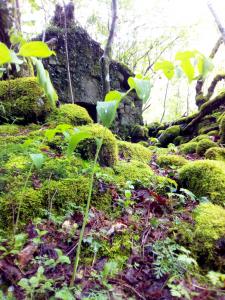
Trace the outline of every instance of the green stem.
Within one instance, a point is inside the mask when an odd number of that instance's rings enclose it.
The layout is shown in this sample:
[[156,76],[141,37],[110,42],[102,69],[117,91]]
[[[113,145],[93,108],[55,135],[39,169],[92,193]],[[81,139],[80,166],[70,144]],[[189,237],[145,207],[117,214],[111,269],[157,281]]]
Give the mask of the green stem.
[[23,198],[23,194],[27,186],[28,181],[31,175],[33,166],[33,163],[32,163],[26,178],[25,183],[23,187],[21,198],[19,203],[17,215],[15,224],[14,229],[14,235],[15,235],[18,228],[18,224],[20,216],[20,214]]
[[102,137],[97,144],[97,148],[95,158],[93,163],[90,181],[89,186],[89,191],[88,195],[87,204],[85,210],[84,218],[81,230],[77,247],[76,255],[74,263],[74,267],[70,283],[71,288],[72,287],[76,278],[77,271],[79,263],[80,258],[81,246],[83,239],[85,229],[88,219],[89,210],[90,206],[92,193],[93,189],[94,178],[95,172],[95,167],[97,163],[98,158],[103,142],[104,136],[104,132]]

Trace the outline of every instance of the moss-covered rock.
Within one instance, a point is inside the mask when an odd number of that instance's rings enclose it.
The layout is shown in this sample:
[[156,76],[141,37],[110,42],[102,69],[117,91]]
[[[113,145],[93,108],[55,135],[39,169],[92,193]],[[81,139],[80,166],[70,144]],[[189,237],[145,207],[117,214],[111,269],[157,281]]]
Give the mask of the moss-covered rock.
[[157,164],[161,167],[181,167],[189,162],[183,157],[178,155],[161,155],[157,157]]
[[5,135],[9,135],[18,134],[20,130],[19,131],[19,126],[18,126],[14,124],[2,124],[4,125],[0,125],[0,135],[7,136]]
[[55,109],[49,116],[47,121],[56,125],[61,124],[69,124],[74,126],[85,125],[93,123],[93,122],[86,109],[78,105],[74,104],[64,104],[57,108]]
[[225,162],[225,148],[215,147],[211,147],[213,148],[209,148],[205,153],[205,157],[208,159],[215,160],[220,160]]
[[196,152],[197,144],[199,143],[195,142],[187,142],[189,143],[182,144],[179,148],[180,152],[184,154],[191,154]]
[[211,160],[205,160],[201,161],[197,161],[191,162],[182,167],[179,171],[179,179],[181,186],[188,189],[193,192],[196,196],[200,197],[205,196],[209,198],[213,203],[220,204],[224,203],[225,195],[225,163],[217,161]]
[[220,142],[223,144],[225,144],[225,115],[221,118],[220,123]]
[[26,123],[44,120],[51,110],[51,105],[47,98],[44,96],[44,92],[37,82],[35,78],[19,78],[14,80],[0,81],[0,100],[1,104],[0,111],[0,122],[5,122],[5,120],[16,123]]
[[148,135],[151,137],[156,137],[158,130],[158,129],[160,125],[160,123],[158,122],[153,122],[147,125],[148,131]]
[[198,142],[202,140],[203,139],[210,139],[208,135],[204,134],[203,135],[199,135],[192,139],[191,142]]
[[144,126],[138,125],[136,125],[133,129],[131,133],[131,138],[132,142],[138,142],[143,140],[147,140],[148,138],[148,128]]
[[152,170],[148,165],[138,161],[133,160],[129,162],[124,161],[120,161],[114,168],[115,174],[118,176],[115,178],[117,182],[118,183],[123,185],[126,181],[130,181],[134,183],[139,182],[143,183],[148,185],[150,181],[154,174]]
[[209,132],[206,134],[210,137],[215,136],[219,136],[219,130],[213,130]]
[[83,129],[87,131],[91,134],[92,137],[84,140],[78,145],[77,150],[81,155],[82,158],[88,160],[93,160],[95,156],[97,147],[96,144],[96,139],[102,138],[104,135],[103,143],[99,156],[99,162],[101,166],[111,166],[115,165],[118,159],[118,150],[117,141],[115,137],[112,132],[108,129],[98,124],[95,124],[91,125],[86,125],[76,128],[80,128]]
[[162,146],[167,146],[168,144],[173,142],[176,137],[180,135],[180,132],[181,130],[179,125],[176,125],[172,126],[163,131],[161,135],[159,137],[159,142],[160,142]]
[[132,143],[123,141],[118,141],[119,154],[120,158],[128,160],[133,160],[140,161],[146,163],[147,163],[151,160],[152,152],[147,148],[139,144]]
[[208,149],[214,147],[218,146],[217,143],[214,142],[208,139],[203,139],[199,141],[196,148],[196,151],[198,155],[203,156]]

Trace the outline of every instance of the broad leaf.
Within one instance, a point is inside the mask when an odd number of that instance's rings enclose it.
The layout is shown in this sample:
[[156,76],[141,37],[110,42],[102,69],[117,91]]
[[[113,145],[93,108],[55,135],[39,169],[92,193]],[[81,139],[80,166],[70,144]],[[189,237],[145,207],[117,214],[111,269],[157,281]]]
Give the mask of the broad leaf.
[[181,63],[181,67],[184,73],[187,77],[190,83],[194,78],[195,72],[194,67],[191,63],[190,60],[183,60]]
[[196,51],[185,51],[183,52],[177,52],[175,58],[177,60],[183,61],[184,60],[190,60],[190,59],[195,57],[196,53]]
[[48,45],[46,43],[39,41],[31,41],[33,42],[28,42],[22,45],[20,49],[19,54],[20,56],[29,57],[33,57],[46,58],[52,55],[55,55],[55,52],[49,49]]
[[101,101],[97,102],[97,111],[98,117],[101,122],[105,127],[109,128],[115,118],[118,105],[118,103],[117,101],[99,102]]
[[58,96],[52,84],[49,74],[47,70],[45,70],[46,74],[46,81],[44,87],[45,92],[47,97],[51,103],[52,107],[55,107],[55,104],[58,99]]
[[43,64],[40,60],[36,59],[33,58],[33,61],[35,64],[37,72],[37,80],[39,84],[40,84],[43,89],[45,85],[47,80],[46,75],[46,74]]
[[76,129],[74,134],[72,134],[69,140],[69,143],[67,149],[67,156],[71,156],[76,148],[78,144],[79,143],[83,140],[91,137],[91,133],[87,131],[78,129]]
[[105,100],[106,102],[111,101],[116,101],[120,102],[124,96],[124,93],[122,93],[118,91],[114,90],[116,91],[111,91],[105,96]]
[[41,169],[42,166],[45,160],[45,158],[43,154],[39,153],[37,154],[30,154],[31,159],[33,163],[37,169]]
[[173,63],[169,61],[165,60],[164,61],[158,62],[154,65],[154,70],[156,71],[161,70],[164,74],[169,80],[173,78],[175,72],[175,68]]
[[206,77],[210,71],[211,72],[213,70],[214,66],[211,59],[206,57],[202,54],[201,53],[197,53],[196,57],[197,59],[197,66],[199,73],[199,74],[202,78],[206,78]]
[[67,300],[75,300],[75,298],[69,289],[70,288],[65,287],[61,289],[62,290],[57,291],[55,295],[56,299]]
[[0,42],[0,65],[2,65],[6,63],[10,63],[12,59],[11,56],[10,51],[6,45],[4,43]]
[[139,98],[145,103],[149,99],[151,90],[151,86],[150,82],[148,78],[145,78],[140,75],[135,76],[137,77],[131,77],[128,79],[128,83],[131,89],[135,89],[136,92]]

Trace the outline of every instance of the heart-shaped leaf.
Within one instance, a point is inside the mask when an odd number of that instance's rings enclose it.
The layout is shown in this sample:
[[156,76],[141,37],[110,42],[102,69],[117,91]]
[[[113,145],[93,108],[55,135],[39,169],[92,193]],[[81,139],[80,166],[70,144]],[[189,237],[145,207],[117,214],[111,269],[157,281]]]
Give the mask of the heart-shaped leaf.
[[79,143],[83,140],[91,137],[91,133],[85,130],[77,129],[75,129],[75,131],[68,139],[69,141],[67,149],[67,156],[71,156],[76,148],[78,144]]
[[156,71],[161,70],[164,74],[169,80],[173,78],[175,72],[175,68],[173,63],[169,61],[165,60],[164,61],[158,62],[154,65],[154,70]]
[[151,90],[151,86],[150,82],[148,78],[144,78],[140,75],[135,76],[137,77],[131,77],[128,79],[128,83],[131,89],[135,89],[136,92],[139,98],[145,103],[149,99]]
[[11,56],[10,51],[6,45],[4,43],[0,42],[0,65],[2,65],[6,63],[10,63],[12,59]]
[[118,101],[114,101],[102,102],[98,101],[100,102],[97,102],[97,111],[98,117],[101,122],[105,127],[109,128],[115,118],[117,109],[118,107]]
[[20,56],[29,57],[33,57],[46,58],[52,55],[55,55],[55,52],[49,49],[48,45],[46,43],[39,41],[33,41],[25,43],[21,47],[19,53]]
[[118,91],[114,90],[116,91],[111,91],[105,96],[105,100],[106,102],[111,101],[116,101],[120,102],[124,96],[124,93],[122,93]]
[[45,160],[45,158],[43,154],[39,153],[35,154],[30,154],[31,159],[33,163],[37,169],[41,169],[42,166]]

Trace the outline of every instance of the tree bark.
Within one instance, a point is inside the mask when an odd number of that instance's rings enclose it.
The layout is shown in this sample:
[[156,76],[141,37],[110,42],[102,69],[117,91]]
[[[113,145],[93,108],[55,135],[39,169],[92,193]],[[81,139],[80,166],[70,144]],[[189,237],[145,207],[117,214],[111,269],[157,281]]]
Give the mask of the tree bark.
[[110,91],[110,78],[109,69],[111,57],[112,49],[112,45],[115,33],[116,24],[117,18],[117,0],[112,0],[112,20],[109,34],[108,38],[104,51],[103,55],[100,60],[102,76],[103,94],[103,99],[104,99],[106,94]]

